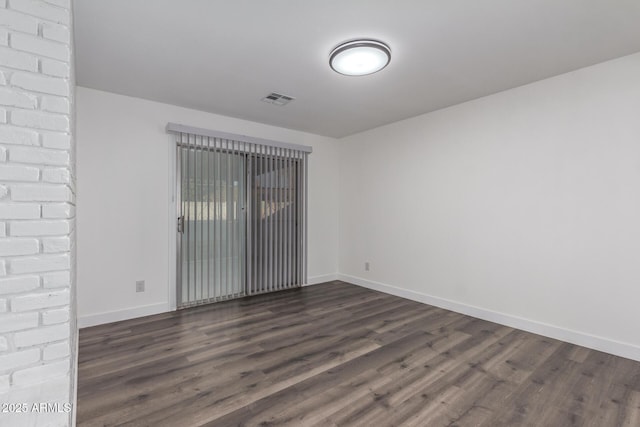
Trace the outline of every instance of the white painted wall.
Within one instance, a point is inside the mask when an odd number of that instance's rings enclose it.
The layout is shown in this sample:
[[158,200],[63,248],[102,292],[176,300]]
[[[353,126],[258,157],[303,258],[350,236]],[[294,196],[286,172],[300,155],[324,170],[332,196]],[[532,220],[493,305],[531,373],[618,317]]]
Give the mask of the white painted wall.
[[[173,138],[165,132],[166,122],[171,122],[286,142],[314,146],[309,161],[309,278],[312,283],[336,278],[338,260],[337,233],[338,174],[337,143],[334,139],[110,93],[77,87],[78,225],[78,301],[79,321],[82,326],[168,310],[169,288],[174,286],[174,259],[169,256],[174,244],[169,238],[171,191],[174,179],[170,175]],[[135,293],[135,280],[146,280],[146,293]]]
[[[79,313],[81,326],[167,310],[173,278],[172,244],[166,231],[170,222],[170,138],[163,129],[167,121],[313,146],[310,167],[309,234],[309,274],[312,282],[333,279],[338,271],[345,280],[595,348],[640,360],[640,337],[637,333],[640,270],[640,133],[640,53],[338,140],[84,88],[77,88]],[[147,292],[135,293],[135,280],[146,279]],[[364,272],[364,261],[371,262],[371,271]]]
[[[341,139],[340,194],[339,271],[346,280],[623,355],[640,360],[639,310],[640,276],[640,54],[636,54]],[[371,262],[371,271],[364,272],[364,261]]]
[[[73,71],[72,15],[69,1],[22,1],[0,2],[0,400],[3,404],[0,419],[1,426],[72,426],[75,396],[76,348],[77,335],[75,304],[74,142],[73,135],[74,90]],[[40,404],[50,404],[49,410],[41,410]]]

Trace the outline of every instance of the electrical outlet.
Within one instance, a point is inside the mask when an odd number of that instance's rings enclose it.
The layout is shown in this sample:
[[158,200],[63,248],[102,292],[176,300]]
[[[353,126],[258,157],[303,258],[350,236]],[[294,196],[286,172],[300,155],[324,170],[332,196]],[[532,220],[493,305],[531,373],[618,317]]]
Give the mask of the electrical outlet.
[[365,262],[364,267],[365,271],[370,271],[370,264],[369,262]]
[[145,290],[145,281],[143,280],[138,280],[140,281],[136,281],[136,292],[144,292]]

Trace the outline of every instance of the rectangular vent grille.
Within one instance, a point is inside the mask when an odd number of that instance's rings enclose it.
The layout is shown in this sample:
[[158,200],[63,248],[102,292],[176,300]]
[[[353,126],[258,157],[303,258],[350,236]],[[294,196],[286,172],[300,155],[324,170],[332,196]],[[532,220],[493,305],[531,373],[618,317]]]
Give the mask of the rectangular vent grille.
[[270,94],[263,98],[262,97],[262,101],[273,104],[279,106],[283,106],[294,100],[295,98],[281,94],[277,93],[270,93]]

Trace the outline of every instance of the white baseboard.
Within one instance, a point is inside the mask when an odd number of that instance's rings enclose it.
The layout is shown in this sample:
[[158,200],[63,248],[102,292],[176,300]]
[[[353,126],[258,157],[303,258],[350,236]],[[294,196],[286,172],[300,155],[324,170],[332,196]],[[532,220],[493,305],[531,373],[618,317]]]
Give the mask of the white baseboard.
[[336,280],[339,280],[339,276],[338,272],[333,274],[329,274],[316,276],[308,277],[307,284],[303,285],[304,286],[309,286]]
[[640,347],[635,345],[560,327],[529,319],[490,310],[401,288],[386,284],[348,275],[338,274],[338,279],[347,282],[370,289],[442,308],[463,314],[533,333],[619,356],[634,360],[640,361]]
[[85,316],[78,316],[78,328],[83,328],[108,323],[136,318],[170,311],[167,303],[162,303],[149,305],[130,308],[116,311],[99,313]]
[[[83,316],[79,317],[77,322],[78,328],[82,328],[104,324],[118,321],[131,319],[140,317],[172,311],[168,303],[161,303],[157,304],[143,306],[120,310],[110,312],[106,312]],[[338,280],[338,273],[330,274],[308,277],[308,283],[303,286],[309,286],[336,280]]]

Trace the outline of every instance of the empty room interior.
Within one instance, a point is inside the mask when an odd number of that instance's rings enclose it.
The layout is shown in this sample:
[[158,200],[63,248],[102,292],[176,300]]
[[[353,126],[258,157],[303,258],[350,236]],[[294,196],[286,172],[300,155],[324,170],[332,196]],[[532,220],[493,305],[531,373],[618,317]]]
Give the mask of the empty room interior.
[[294,1],[0,0],[0,405],[0,426],[543,426],[640,427],[640,0]]

